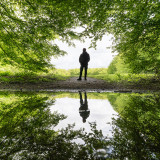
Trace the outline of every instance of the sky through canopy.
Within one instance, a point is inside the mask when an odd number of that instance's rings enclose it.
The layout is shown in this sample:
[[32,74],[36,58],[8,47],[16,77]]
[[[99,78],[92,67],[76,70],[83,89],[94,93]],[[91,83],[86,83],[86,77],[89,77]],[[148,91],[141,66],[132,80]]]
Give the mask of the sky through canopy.
[[55,65],[56,68],[63,69],[70,69],[79,68],[79,56],[82,52],[82,49],[86,47],[87,51],[90,55],[90,59],[91,59],[89,63],[89,68],[107,68],[110,64],[116,54],[117,53],[112,53],[112,49],[107,47],[111,47],[112,45],[112,35],[105,35],[102,39],[102,40],[97,42],[97,46],[96,50],[92,48],[89,48],[90,44],[90,39],[86,39],[84,43],[79,41],[74,41],[75,45],[76,45],[75,47],[69,46],[65,43],[61,42],[57,40],[55,41],[61,49],[65,50],[68,54],[67,55],[56,58],[52,58],[51,63]]

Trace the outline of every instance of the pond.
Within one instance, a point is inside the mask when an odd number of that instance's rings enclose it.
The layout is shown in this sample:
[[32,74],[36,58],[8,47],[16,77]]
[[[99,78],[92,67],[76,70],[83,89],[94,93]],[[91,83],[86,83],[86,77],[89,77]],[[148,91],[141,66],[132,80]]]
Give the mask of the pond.
[[75,125],[74,129],[79,129],[84,128],[87,133],[91,132],[91,129],[89,123],[96,122],[97,126],[97,129],[102,130],[103,134],[109,136],[110,138],[112,134],[111,132],[112,126],[110,125],[113,117],[116,117],[117,112],[115,111],[114,110],[111,105],[107,99],[93,99],[90,97],[88,98],[86,92],[79,92],[79,97],[75,98],[70,98],[69,96],[61,98],[56,98],[55,104],[51,106],[50,107],[51,113],[57,112],[63,114],[67,116],[67,118],[60,122],[57,127],[53,128],[56,129],[61,129],[65,127],[67,127],[68,124],[71,124],[75,123]]
[[63,159],[94,159],[133,159],[137,160],[144,159],[160,159],[160,93],[125,93],[103,92],[102,93],[81,91],[83,92],[9,92],[0,92],[0,159],[11,159],[15,160],[28,159],[44,160],[49,159],[54,160]]

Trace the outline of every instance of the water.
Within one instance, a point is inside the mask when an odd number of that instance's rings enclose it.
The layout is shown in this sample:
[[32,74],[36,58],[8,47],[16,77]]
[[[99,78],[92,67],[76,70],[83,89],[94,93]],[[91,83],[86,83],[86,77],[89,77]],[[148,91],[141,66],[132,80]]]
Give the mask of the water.
[[80,102],[80,99],[69,98],[67,97],[61,98],[57,98],[55,104],[50,107],[51,113],[53,113],[56,111],[67,116],[67,118],[63,120],[59,123],[57,127],[53,128],[56,129],[56,130],[67,127],[68,124],[72,124],[75,123],[75,125],[74,129],[86,128],[85,129],[85,131],[89,133],[91,130],[89,123],[94,122],[96,122],[98,130],[102,130],[103,134],[108,136],[111,137],[112,135],[111,131],[112,127],[110,124],[111,124],[113,116],[114,117],[116,117],[117,112],[113,110],[112,106],[111,105],[107,99],[86,99],[86,105],[85,102],[85,97],[82,92],[83,97],[84,96],[81,100],[84,102]]
[[42,160],[49,159],[137,159],[135,160],[144,159],[160,159],[160,93],[146,93],[142,94],[134,93],[113,93],[79,92],[75,93],[61,92],[54,93],[50,92],[0,92],[0,159],[38,159]]

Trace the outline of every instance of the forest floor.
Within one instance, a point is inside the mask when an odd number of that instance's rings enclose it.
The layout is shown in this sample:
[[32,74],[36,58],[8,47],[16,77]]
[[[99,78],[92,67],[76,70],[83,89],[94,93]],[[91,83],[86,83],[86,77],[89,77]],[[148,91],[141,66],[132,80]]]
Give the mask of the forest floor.
[[82,79],[81,81],[77,81],[77,77],[73,77],[66,80],[56,80],[54,79],[49,81],[35,82],[22,82],[24,83],[16,82],[6,82],[8,83],[2,82],[0,84],[0,90],[10,90],[29,91],[42,91],[40,90],[51,91],[57,90],[64,91],[75,91],[80,90],[99,91],[105,91],[124,92],[131,92],[156,91],[160,91],[160,82],[158,81],[149,82],[142,81],[137,83],[115,82],[108,82],[103,80],[92,78],[87,78],[87,80]]

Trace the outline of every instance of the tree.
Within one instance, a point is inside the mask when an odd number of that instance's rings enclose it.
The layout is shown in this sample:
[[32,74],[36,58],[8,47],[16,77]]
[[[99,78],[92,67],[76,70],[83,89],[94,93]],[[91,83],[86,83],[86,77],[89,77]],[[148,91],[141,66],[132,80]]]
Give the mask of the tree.
[[159,56],[159,46],[160,48],[159,41],[159,35],[160,29],[158,23],[159,25],[160,20],[159,13],[159,9],[160,5],[159,1],[144,0],[142,1],[136,0],[138,1],[123,1],[118,5],[117,6],[119,9],[119,14],[115,14],[114,19],[113,27],[117,36],[115,36],[118,42],[118,38],[120,39],[118,44],[116,47],[126,60],[126,62],[130,64],[131,69],[138,72],[144,70],[151,70],[155,72],[159,72],[160,57]]
[[58,0],[50,1],[48,0],[44,1],[38,0],[34,1],[32,0],[21,1],[3,0],[0,4],[0,36],[1,34],[0,48],[1,64],[8,64],[15,65],[31,70],[40,70],[50,66],[50,60],[51,56],[56,56],[63,55],[67,52],[60,50],[58,46],[53,42],[57,38],[67,42],[70,46],[72,44],[71,39],[80,39],[80,35],[73,31],[73,29],[80,24],[79,18],[83,11],[85,15],[86,11],[84,6],[81,10],[81,3],[76,1],[76,3],[72,0],[68,0],[67,3],[63,0]]
[[121,56],[122,55],[117,55],[113,60],[110,65],[109,64],[108,71],[106,71],[110,74],[121,73],[130,73],[131,72],[129,67],[128,64],[124,63],[124,61]]
[[[152,71],[159,73],[160,61],[159,51],[160,47],[159,43],[160,39],[159,35],[160,29],[159,25],[160,19],[160,12],[159,10],[160,4],[159,0],[112,0],[114,1],[106,0],[80,0],[75,2],[74,0],[34,0],[17,1],[9,0],[3,0],[0,4],[0,16],[1,14],[0,26],[1,32],[0,51],[1,61],[6,64],[7,63],[14,65],[18,65],[25,68],[30,69],[40,70],[50,66],[50,57],[55,56],[62,55],[66,53],[60,50],[58,46],[53,42],[57,37],[71,45],[73,39],[80,39],[83,37],[88,37],[92,39],[92,43],[91,47],[96,47],[96,41],[102,38],[106,32],[113,34],[115,38],[115,48],[122,56],[125,62],[129,64],[133,72],[148,71]],[[79,26],[84,28],[83,32],[79,34],[74,31],[74,29]]]
[[86,31],[90,30],[90,35],[91,33],[95,40],[101,38],[105,32],[110,33],[114,35],[115,39],[114,49],[119,52],[124,61],[130,65],[132,72],[151,71],[155,73],[159,73],[160,61],[160,57],[159,53],[160,47],[160,29],[159,25],[160,21],[160,4],[159,0],[115,0],[111,1],[104,0],[95,2],[94,6],[91,5],[92,15],[89,19],[89,22]]

